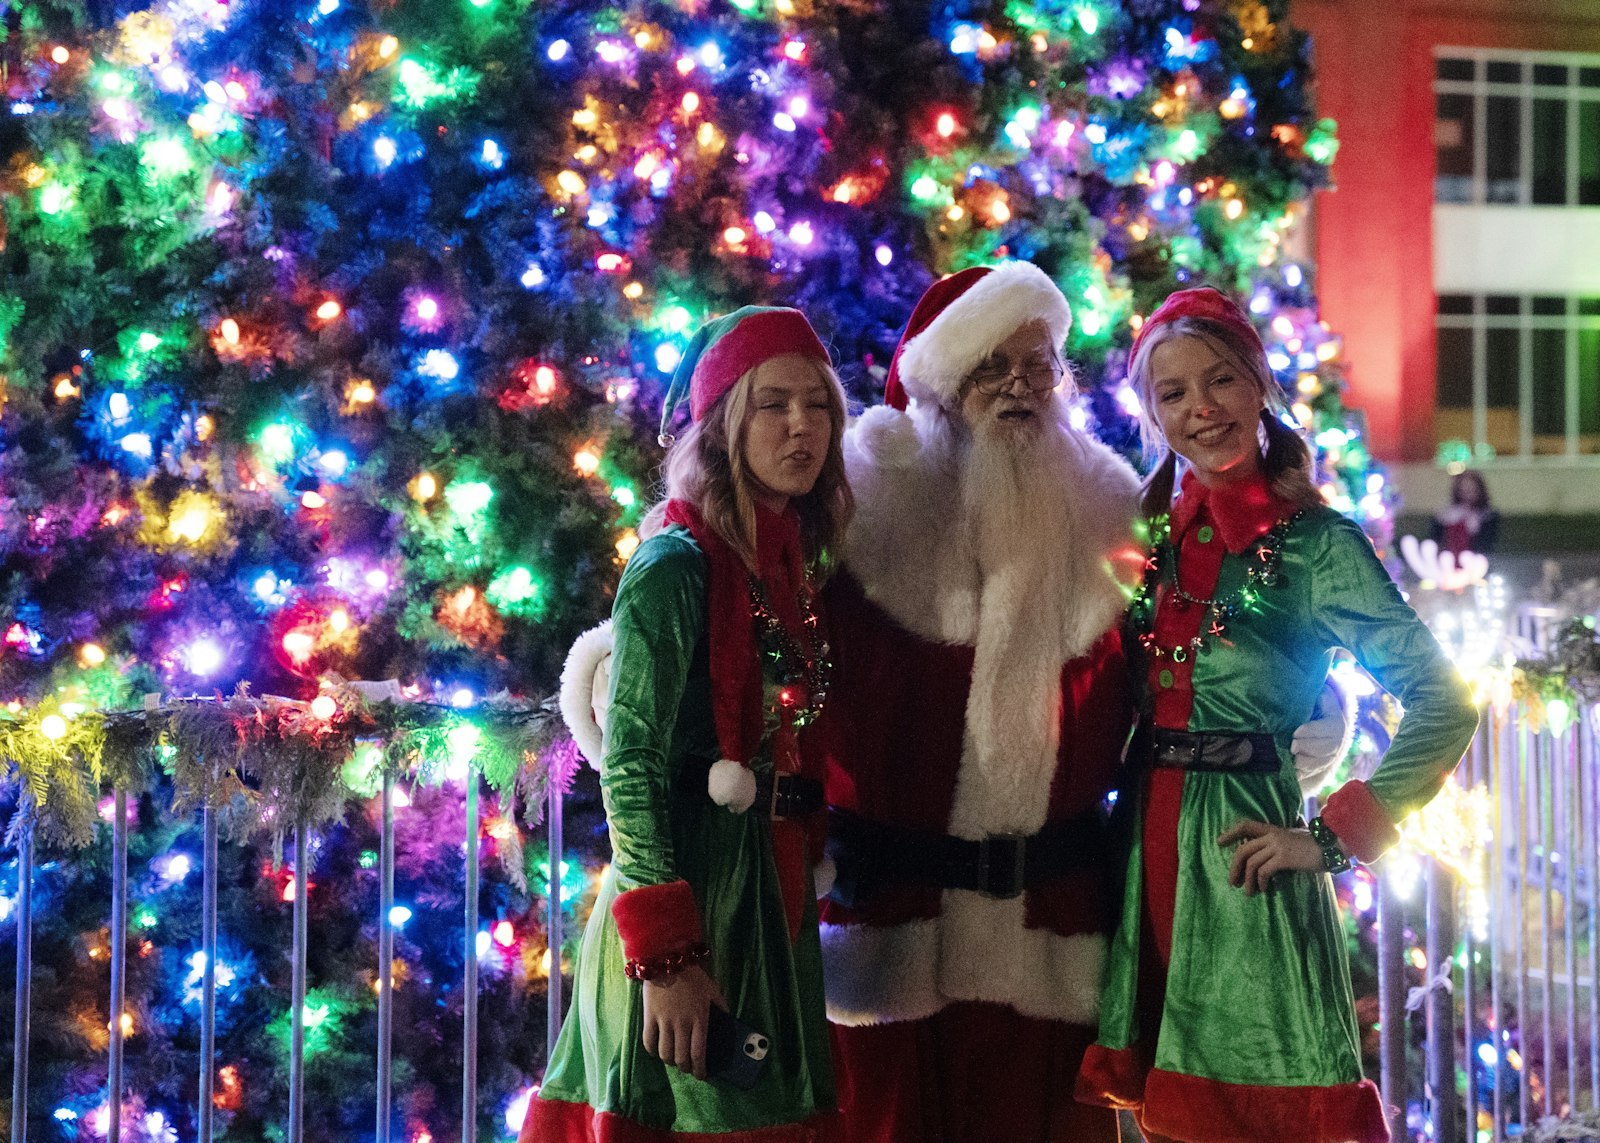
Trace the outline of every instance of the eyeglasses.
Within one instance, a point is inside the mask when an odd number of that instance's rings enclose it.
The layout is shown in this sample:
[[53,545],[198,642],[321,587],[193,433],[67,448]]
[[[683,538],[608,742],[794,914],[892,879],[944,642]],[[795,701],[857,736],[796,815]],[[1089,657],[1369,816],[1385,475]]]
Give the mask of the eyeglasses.
[[1034,360],[1015,366],[1005,366],[979,365],[969,376],[974,387],[985,396],[997,396],[1012,389],[1014,379],[1021,379],[1029,393],[1037,393],[1054,388],[1061,380],[1063,367],[1059,360],[1053,357],[1047,361]]

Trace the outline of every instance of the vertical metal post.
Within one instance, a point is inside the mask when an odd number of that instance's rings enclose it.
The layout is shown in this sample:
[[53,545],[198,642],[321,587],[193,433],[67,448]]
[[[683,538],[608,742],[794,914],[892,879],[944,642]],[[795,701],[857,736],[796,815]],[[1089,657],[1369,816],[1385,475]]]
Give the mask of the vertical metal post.
[[18,858],[18,880],[13,1049],[13,1067],[11,1139],[14,1143],[27,1143],[28,1080],[30,1037],[34,850],[34,809],[30,804],[22,811],[29,815],[19,837]]
[[1560,848],[1563,877],[1564,951],[1564,969],[1566,977],[1567,1099],[1569,1109],[1576,1111],[1579,1074],[1578,1012],[1580,1004],[1576,944],[1577,939],[1576,914],[1578,905],[1577,880],[1578,865],[1583,860],[1576,821],[1579,799],[1576,787],[1578,782],[1577,728],[1572,726],[1557,747],[1560,763],[1557,769],[1561,787]]
[[218,954],[217,918],[218,908],[218,831],[217,814],[210,801],[212,791],[208,789],[203,811],[202,902],[202,954],[204,961],[202,977],[199,1100],[197,1123],[199,1143],[211,1143],[213,1135],[216,1003],[216,966]]
[[1405,1049],[1407,1036],[1404,1003],[1403,948],[1404,904],[1393,888],[1393,878],[1381,875],[1377,879],[1378,901],[1378,967],[1381,1093],[1392,1139],[1404,1138],[1406,1095]]
[[1590,1110],[1600,1109],[1600,755],[1597,751],[1594,717],[1598,708],[1591,708],[1583,713],[1581,720],[1581,754],[1579,768],[1583,786],[1584,815],[1587,821],[1586,842],[1583,847],[1588,893],[1588,946],[1590,1053]]
[[1536,764],[1539,776],[1535,810],[1538,816],[1538,833],[1540,856],[1540,967],[1542,971],[1541,994],[1541,1019],[1542,1041],[1540,1056],[1544,1083],[1544,1115],[1554,1115],[1555,1103],[1553,1065],[1553,1006],[1554,1002],[1553,923],[1552,897],[1555,881],[1552,856],[1555,778],[1555,743],[1547,727],[1539,734]]
[[550,969],[547,982],[547,1042],[546,1067],[553,1058],[563,1018],[564,979],[562,975],[561,954],[564,937],[563,929],[562,868],[564,852],[563,825],[563,795],[558,783],[550,781],[547,795],[547,814],[549,858],[547,936],[547,944],[550,956]]
[[394,903],[395,842],[394,835],[394,777],[387,770],[383,777],[381,800],[380,858],[380,899],[378,923],[378,1022],[376,1120],[376,1143],[390,1143],[391,1133],[393,996],[393,927],[390,916]]
[[294,853],[293,951],[292,955],[289,1120],[288,1143],[304,1143],[304,1098],[305,1002],[307,986],[307,942],[308,908],[307,894],[308,826],[303,822],[296,822],[293,841]]
[[1529,1004],[1528,988],[1527,897],[1531,865],[1529,820],[1535,810],[1536,788],[1535,768],[1530,757],[1533,741],[1529,728],[1524,724],[1517,729],[1516,782],[1510,789],[1518,800],[1512,818],[1518,865],[1515,897],[1510,918],[1514,941],[1516,979],[1517,1046],[1521,1059],[1518,1075],[1518,1134],[1526,1134],[1533,1122],[1529,1079],[1531,1048],[1528,1022]]
[[110,933],[110,1015],[108,1101],[108,1143],[120,1143],[124,1079],[124,1052],[122,1020],[125,1004],[125,985],[127,922],[127,794],[118,787],[113,796],[112,895]]
[[1490,901],[1489,927],[1491,1038],[1492,1049],[1492,1143],[1505,1143],[1503,1084],[1507,1038],[1505,1034],[1506,1018],[1501,988],[1502,972],[1501,943],[1506,923],[1506,860],[1507,801],[1510,795],[1507,781],[1509,729],[1491,710],[1484,716],[1490,729],[1491,752],[1489,789],[1492,800],[1494,823],[1489,853]]
[[465,917],[463,1078],[461,1139],[465,1143],[476,1143],[477,1131],[478,965],[477,936],[479,921],[479,809],[478,771],[469,766],[466,780]]
[[1426,910],[1426,950],[1429,978],[1426,1006],[1427,1045],[1425,1063],[1425,1081],[1435,1143],[1461,1143],[1456,1121],[1454,999],[1451,992],[1432,984],[1434,977],[1453,975],[1455,905],[1454,878],[1447,866],[1437,859],[1429,859]]

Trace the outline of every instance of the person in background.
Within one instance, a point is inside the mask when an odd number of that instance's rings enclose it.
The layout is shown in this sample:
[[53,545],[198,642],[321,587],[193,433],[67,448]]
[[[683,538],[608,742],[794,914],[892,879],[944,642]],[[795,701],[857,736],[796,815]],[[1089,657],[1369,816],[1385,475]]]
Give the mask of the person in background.
[[[1282,396],[1249,318],[1217,290],[1191,289],[1174,294],[1144,323],[1134,342],[1129,379],[1139,397],[1146,440],[1162,454],[1142,493],[1156,543],[1128,621],[1142,659],[1141,723],[1128,755],[1141,777],[1125,785],[1120,807],[1130,818],[1125,894],[1101,1001],[1099,1040],[1088,1050],[1078,1081],[1079,1099],[1133,1111],[1148,1139],[1201,1143],[1295,1139],[1301,1143],[1383,1143],[1390,1137],[1377,1089],[1362,1077],[1358,1028],[1331,874],[1376,858],[1397,839],[1395,823],[1433,797],[1470,742],[1478,722],[1469,689],[1389,578],[1360,527],[1324,504],[1311,481],[1312,457],[1303,439],[1282,420]],[[1406,712],[1371,780],[1346,782],[1308,825],[1288,739],[1312,708],[1337,647],[1347,648]]]
[[[613,853],[577,957],[573,1002],[547,1073],[521,1129],[520,1143],[659,1143],[727,1137],[740,1143],[811,1143],[829,1138],[838,1118],[823,1001],[814,869],[823,841],[822,756],[811,726],[827,694],[829,649],[817,599],[819,574],[850,518],[852,503],[840,456],[845,404],[826,352],[802,314],[792,309],[747,307],[708,324],[692,342],[675,376],[663,416],[663,441],[675,409],[687,398],[693,423],[670,447],[666,462],[667,502],[652,514],[660,527],[631,556],[614,598],[609,698],[599,770]],[[756,1037],[744,1086],[707,1071],[717,1008],[728,1010]]]
[[1451,481],[1450,503],[1436,514],[1433,521],[1433,537],[1440,549],[1458,556],[1465,550],[1487,555],[1492,552],[1498,540],[1499,514],[1492,504],[1483,476],[1473,469],[1454,474]]

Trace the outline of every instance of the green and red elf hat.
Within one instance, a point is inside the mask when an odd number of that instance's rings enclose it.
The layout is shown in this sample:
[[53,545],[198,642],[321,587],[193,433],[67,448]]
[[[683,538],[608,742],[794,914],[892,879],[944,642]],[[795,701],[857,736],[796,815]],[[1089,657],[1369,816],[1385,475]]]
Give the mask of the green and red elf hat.
[[771,358],[794,353],[831,365],[829,355],[806,317],[798,310],[785,307],[746,306],[705,323],[693,337],[674,372],[663,405],[659,440],[664,448],[672,443],[671,425],[679,409],[687,400],[692,421],[698,423],[707,411],[748,372]]
[[1214,288],[1207,286],[1174,292],[1144,321],[1134,339],[1130,355],[1130,361],[1138,355],[1141,346],[1155,328],[1183,319],[1197,319],[1229,329],[1265,356],[1264,346],[1256,329],[1242,309],[1227,296]]
[[928,288],[915,307],[890,364],[884,399],[891,408],[905,410],[909,396],[946,406],[956,400],[968,375],[1019,328],[1035,320],[1045,323],[1053,347],[1061,348],[1071,327],[1071,310],[1062,292],[1045,272],[1029,262],[1013,261],[990,267],[972,267],[944,277]]

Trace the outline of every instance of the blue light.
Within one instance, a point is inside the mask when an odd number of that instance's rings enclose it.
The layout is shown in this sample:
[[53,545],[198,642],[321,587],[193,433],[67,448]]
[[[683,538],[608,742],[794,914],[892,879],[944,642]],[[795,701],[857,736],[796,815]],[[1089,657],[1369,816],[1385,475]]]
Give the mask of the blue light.
[[709,41],[699,48],[699,56],[703,65],[709,69],[720,69],[724,63],[724,56],[722,50],[718,44]]
[[969,23],[959,23],[952,28],[949,49],[955,55],[968,55],[977,53],[980,42],[981,29],[977,26]]
[[480,155],[480,162],[489,169],[498,170],[504,165],[505,155],[499,144],[494,139],[484,139]]
[[554,62],[559,62],[567,58],[571,49],[570,43],[564,39],[559,39],[552,42],[547,50],[547,57]]
[[381,136],[373,143],[373,154],[380,168],[386,168],[392,164],[398,155],[398,147],[394,139],[387,136]]
[[402,905],[394,905],[389,912],[389,924],[395,928],[402,928],[413,916],[413,912],[409,907]]
[[445,382],[454,381],[460,374],[460,364],[453,354],[443,349],[432,349],[424,353],[418,368],[421,373]]
[[346,453],[341,450],[331,450],[322,454],[318,461],[318,466],[329,476],[335,478],[342,477],[347,472],[349,465],[349,459]]
[[1486,1067],[1494,1067],[1498,1059],[1498,1053],[1492,1044],[1486,1042],[1480,1044],[1477,1049],[1477,1054],[1479,1058]]

